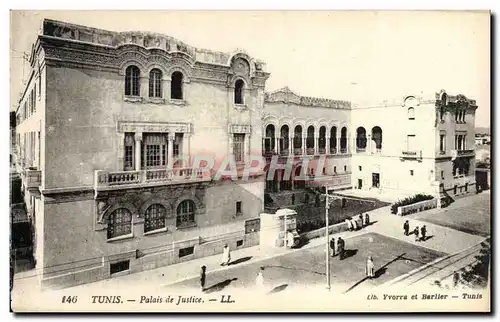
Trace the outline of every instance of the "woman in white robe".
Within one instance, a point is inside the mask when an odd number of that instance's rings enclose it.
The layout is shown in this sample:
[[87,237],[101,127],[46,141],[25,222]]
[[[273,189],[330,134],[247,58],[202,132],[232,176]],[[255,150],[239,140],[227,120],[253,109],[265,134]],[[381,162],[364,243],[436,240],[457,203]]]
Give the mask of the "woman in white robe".
[[222,256],[221,263],[220,265],[223,266],[229,265],[231,259],[230,255],[230,251],[228,246],[227,243],[224,247]]
[[345,220],[345,221],[347,225],[348,230],[351,230],[349,231],[353,230],[353,227],[351,222],[348,218],[346,219]]
[[264,287],[264,280],[263,273],[264,267],[261,267],[259,272],[256,278],[256,286],[259,291],[263,291]]
[[368,278],[372,278],[375,276],[374,273],[374,265],[373,261],[372,256],[369,256],[366,263],[365,273]]

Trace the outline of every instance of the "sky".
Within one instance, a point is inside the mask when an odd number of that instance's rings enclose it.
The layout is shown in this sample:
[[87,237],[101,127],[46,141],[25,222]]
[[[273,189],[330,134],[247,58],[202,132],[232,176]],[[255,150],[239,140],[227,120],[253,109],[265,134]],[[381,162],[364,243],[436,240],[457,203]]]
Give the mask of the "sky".
[[445,89],[450,95],[461,94],[477,100],[476,127],[490,127],[490,16],[488,12],[465,12],[329,11],[105,11],[12,11],[11,16],[11,109],[13,108],[29,70],[28,64],[22,59],[22,52],[29,52],[42,23],[44,17],[114,31],[148,31],[166,34],[193,46],[217,51],[232,52],[238,48],[242,48],[253,57],[264,61],[271,75],[266,85],[266,91],[271,91],[287,86],[299,95],[321,97],[342,100],[350,100],[358,104],[369,104],[401,97],[408,94],[433,93]]

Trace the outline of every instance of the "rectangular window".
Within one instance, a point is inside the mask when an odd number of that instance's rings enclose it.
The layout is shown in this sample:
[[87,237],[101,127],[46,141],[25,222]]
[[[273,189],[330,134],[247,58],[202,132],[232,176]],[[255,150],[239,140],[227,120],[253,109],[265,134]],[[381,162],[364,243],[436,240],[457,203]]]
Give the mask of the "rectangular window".
[[125,260],[127,261],[122,261],[115,263],[110,264],[110,274],[113,274],[124,271],[129,270],[130,266],[130,260]]
[[241,214],[242,212],[242,203],[241,201],[237,201],[236,204],[236,214]]
[[245,234],[248,234],[261,231],[260,230],[260,218],[254,218],[256,219],[251,219],[246,221],[245,224]]
[[166,160],[167,142],[165,134],[159,133],[145,133],[143,141],[142,156],[143,163],[145,168],[148,169],[160,168],[166,165]]
[[239,247],[243,246],[243,240],[239,240],[236,242],[236,246]]
[[333,170],[335,174],[336,172],[337,174],[337,170],[335,165]]
[[238,133],[233,135],[233,153],[236,162],[243,162],[244,160],[244,144],[245,134],[242,134]]
[[414,174],[414,170],[410,170],[410,175],[413,176]]
[[445,138],[446,138],[445,134],[440,134],[440,152],[445,152]]
[[362,171],[362,166],[358,166],[359,171]]
[[190,255],[194,254],[194,246],[190,246],[192,247],[183,248],[179,249],[179,258],[181,258]]
[[441,171],[441,179],[445,179],[444,171]]
[[133,170],[134,168],[134,133],[125,133],[124,152],[124,170]]
[[407,151],[416,151],[416,136],[414,135],[407,135]]
[[344,172],[347,172],[347,166],[345,164],[344,168]]
[[181,133],[176,133],[175,135],[175,139],[173,145],[173,156],[176,157],[177,157],[181,154],[182,150],[183,134]]

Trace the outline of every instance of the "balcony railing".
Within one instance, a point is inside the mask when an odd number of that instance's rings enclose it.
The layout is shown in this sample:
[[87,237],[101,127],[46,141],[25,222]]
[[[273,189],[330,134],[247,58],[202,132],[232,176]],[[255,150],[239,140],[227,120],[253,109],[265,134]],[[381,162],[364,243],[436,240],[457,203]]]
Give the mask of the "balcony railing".
[[302,148],[294,148],[294,155],[302,155]]
[[362,153],[366,152],[366,148],[358,148],[357,146],[356,151],[358,153]]
[[457,152],[457,156],[473,156],[475,155],[475,151],[473,149],[470,149],[466,150],[458,150]]
[[421,150],[409,151],[411,150],[404,150],[406,151],[402,151],[401,158],[402,159],[422,159],[422,154]]
[[24,174],[25,176],[25,183],[27,188],[30,189],[38,189],[38,188],[41,184],[41,171],[39,170],[26,169]]
[[315,149],[313,148],[307,148],[306,150],[306,154],[309,155],[314,155],[315,153]]
[[347,154],[348,150],[347,148],[341,148],[340,151],[341,154]]
[[134,171],[112,171],[97,170],[95,173],[95,180],[94,185],[95,189],[109,188],[118,186],[141,185],[164,183],[169,184],[187,181],[191,181],[195,182],[200,181],[208,181],[211,177],[209,173],[200,168],[176,168],[172,169],[158,169]]
[[331,147],[330,150],[330,154],[336,154],[337,152],[337,148],[335,148]]
[[326,148],[319,148],[318,151],[319,149],[319,154],[326,154]]

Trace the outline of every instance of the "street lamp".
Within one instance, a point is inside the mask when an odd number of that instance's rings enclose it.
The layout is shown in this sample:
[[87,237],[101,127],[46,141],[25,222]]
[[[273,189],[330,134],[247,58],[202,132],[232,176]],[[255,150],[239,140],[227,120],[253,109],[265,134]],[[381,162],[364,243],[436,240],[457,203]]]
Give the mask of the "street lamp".
[[326,241],[326,266],[327,288],[329,292],[331,288],[330,277],[330,262],[329,241],[329,218],[330,198],[330,194],[329,196],[328,191],[325,187],[326,192],[325,209],[325,220],[326,228],[325,226],[326,232],[325,231]]

